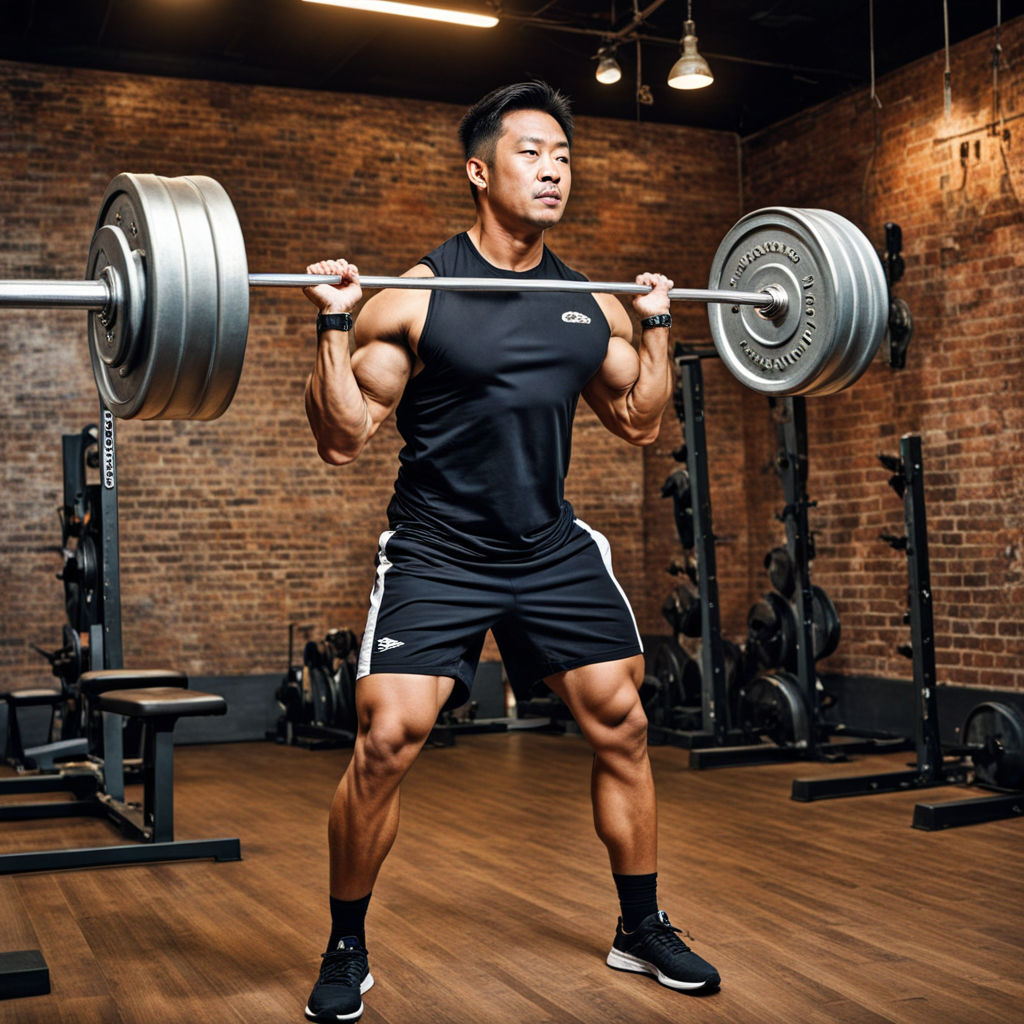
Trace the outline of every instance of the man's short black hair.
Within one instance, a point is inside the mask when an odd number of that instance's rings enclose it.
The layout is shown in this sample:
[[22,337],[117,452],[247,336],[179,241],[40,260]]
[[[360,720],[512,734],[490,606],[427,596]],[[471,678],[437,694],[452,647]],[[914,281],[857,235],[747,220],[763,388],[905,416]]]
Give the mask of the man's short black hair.
[[573,139],[574,121],[568,97],[542,81],[536,80],[508,85],[492,91],[471,107],[462,120],[459,129],[459,136],[463,146],[466,160],[476,155],[489,162],[493,159],[495,146],[502,133],[502,122],[505,115],[517,110],[537,110],[549,114],[559,124],[571,148]]

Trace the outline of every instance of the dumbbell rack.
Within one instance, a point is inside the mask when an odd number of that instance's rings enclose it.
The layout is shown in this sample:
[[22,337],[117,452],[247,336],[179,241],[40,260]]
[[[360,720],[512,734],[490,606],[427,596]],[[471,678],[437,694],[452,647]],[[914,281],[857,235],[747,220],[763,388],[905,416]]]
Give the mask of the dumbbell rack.
[[907,434],[901,439],[899,464],[890,484],[903,495],[906,536],[893,545],[905,548],[907,559],[909,606],[916,714],[914,718],[916,765],[906,770],[841,778],[794,780],[791,795],[794,800],[808,802],[817,800],[942,786],[964,781],[968,770],[962,760],[944,761],[940,736],[937,700],[934,630],[925,508],[921,440],[919,436]]

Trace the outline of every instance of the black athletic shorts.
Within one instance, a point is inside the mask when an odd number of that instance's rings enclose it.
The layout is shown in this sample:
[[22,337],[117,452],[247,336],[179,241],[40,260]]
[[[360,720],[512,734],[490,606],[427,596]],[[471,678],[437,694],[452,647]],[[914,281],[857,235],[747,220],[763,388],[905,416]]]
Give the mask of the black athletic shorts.
[[588,664],[627,658],[642,652],[642,645],[630,604],[612,573],[610,547],[605,537],[576,519],[566,544],[536,560],[483,564],[467,562],[401,527],[381,534],[375,580],[358,663],[357,678],[376,673],[404,673],[454,677],[456,685],[447,707],[457,707],[467,701],[487,630],[492,630],[513,691],[522,698],[533,683],[555,674]]

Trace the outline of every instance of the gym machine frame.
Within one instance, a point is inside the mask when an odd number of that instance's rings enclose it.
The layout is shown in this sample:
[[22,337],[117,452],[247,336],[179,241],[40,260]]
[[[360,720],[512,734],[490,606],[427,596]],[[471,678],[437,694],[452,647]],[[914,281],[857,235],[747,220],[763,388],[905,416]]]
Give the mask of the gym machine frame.
[[792,799],[804,802],[835,797],[863,795],[945,785],[964,780],[966,770],[962,764],[948,765],[943,762],[937,709],[932,600],[929,571],[920,438],[908,435],[901,439],[901,462],[905,485],[903,500],[907,535],[906,551],[914,684],[917,713],[914,717],[914,741],[916,752],[916,766],[909,770],[832,779],[793,780]]
[[700,606],[701,728],[697,730],[680,730],[663,725],[651,726],[652,740],[690,749],[690,767],[703,767],[699,759],[742,749],[747,757],[746,763],[768,763],[789,757],[788,752],[769,744],[741,747],[751,739],[731,723],[724,647],[721,629],[715,539],[713,529],[705,422],[704,385],[701,359],[717,357],[717,352],[691,349],[677,342],[674,351],[676,378],[674,397],[675,410],[682,426],[690,493],[696,578]]
[[803,397],[782,398],[783,408],[778,431],[778,462],[785,504],[780,517],[785,524],[788,549],[793,560],[797,616],[796,645],[796,675],[807,715],[806,737],[798,746],[780,746],[760,743],[690,751],[690,768],[700,769],[818,758],[825,755],[820,742],[820,711],[816,688],[812,608],[809,571],[810,553],[810,537],[807,510],[810,505],[805,489],[807,469],[806,410]]
[[[128,844],[0,854],[0,874],[212,857],[217,860],[238,860],[241,856],[238,838],[179,840],[173,839],[173,723],[154,716],[152,729],[147,727],[147,755],[144,759],[145,814],[125,800],[121,715],[103,710],[104,762],[0,779],[0,796],[66,792],[72,796],[69,800],[0,805],[0,822],[74,816],[106,817],[123,835],[136,841]],[[123,667],[121,624],[115,416],[100,402],[99,461],[102,542],[97,584],[102,591],[103,620],[90,626],[90,671],[118,670]]]
[[[96,766],[66,774],[60,770],[0,780],[0,794],[71,793],[72,800],[13,804],[0,807],[0,821],[88,815],[106,817],[123,833],[141,842],[126,844],[0,854],[0,874],[202,858],[239,861],[241,856],[239,839],[174,840],[173,835],[173,721],[155,719],[152,735],[147,739],[148,753],[142,809],[124,801],[121,716],[104,711],[104,772],[107,792],[103,792]],[[116,437],[113,416],[101,401],[99,438],[101,547],[98,581],[103,612],[101,621],[90,625],[90,664],[92,670],[121,668],[122,658],[117,499]],[[45,995],[51,991],[49,968],[40,949],[0,952],[0,999]],[[66,463],[69,446],[65,437],[62,449]]]
[[699,738],[709,738],[720,746],[731,740],[724,651],[721,632],[715,540],[712,523],[705,417],[703,374],[699,356],[686,353],[682,346],[676,345],[675,361],[679,374],[676,402],[677,414],[681,398],[688,470],[690,482],[698,593],[701,611],[701,731],[692,738],[700,746]]
[[[914,737],[916,764],[905,770],[830,779],[794,779],[791,798],[801,802],[931,788],[967,782],[968,768],[961,756],[951,761],[944,758],[938,713],[934,628],[924,492],[921,436],[910,434],[901,437],[899,473],[902,477],[905,525],[909,607],[915,702]],[[914,806],[913,827],[929,831],[1024,815],[1024,793],[1016,793]],[[957,748],[956,754],[967,752]]]
[[675,410],[682,425],[689,483],[693,530],[693,544],[701,619],[701,730],[682,730],[663,725],[649,726],[652,742],[665,742],[687,748],[730,742],[734,738],[730,730],[724,651],[721,633],[717,583],[717,571],[707,463],[707,445],[704,424],[703,376],[700,360],[704,355],[677,343],[674,350],[676,377],[674,396]]
[[[674,354],[676,370],[675,408],[683,429],[693,526],[693,547],[701,615],[700,653],[701,675],[701,728],[697,730],[680,730],[660,725],[652,727],[655,740],[690,749],[690,767],[695,768],[744,764],[773,763],[806,756],[805,751],[761,742],[751,742],[752,737],[732,722],[723,639],[721,631],[715,539],[713,530],[705,421],[704,386],[701,359],[717,357],[717,352],[691,349],[677,343]],[[813,646],[811,642],[811,669],[813,674]]]
[[[768,400],[777,411],[777,463],[782,483],[784,506],[779,516],[786,529],[786,546],[793,565],[796,606],[796,677],[800,699],[806,712],[805,735],[797,745],[785,746],[754,742],[737,722],[710,735],[703,731],[692,735],[714,742],[690,742],[690,768],[700,769],[801,760],[845,761],[850,754],[907,748],[907,741],[900,737],[850,736],[835,744],[824,737],[835,728],[823,721],[815,660],[813,597],[809,568],[813,553],[808,511],[814,504],[806,494],[808,458],[806,404],[802,396],[792,396]],[[703,400],[700,387],[683,389],[688,454],[697,448],[704,456],[689,467],[692,493],[708,493],[702,405],[692,418],[689,410]],[[706,510],[703,520],[706,547],[710,547],[709,565],[713,569],[707,590],[714,605],[711,631],[702,633],[702,657],[705,645],[721,654],[722,642],[718,622],[717,582],[714,578],[714,551],[710,523],[710,499],[703,500]],[[694,534],[698,537],[698,499],[694,498]],[[704,604],[705,592],[702,584],[701,599]]]

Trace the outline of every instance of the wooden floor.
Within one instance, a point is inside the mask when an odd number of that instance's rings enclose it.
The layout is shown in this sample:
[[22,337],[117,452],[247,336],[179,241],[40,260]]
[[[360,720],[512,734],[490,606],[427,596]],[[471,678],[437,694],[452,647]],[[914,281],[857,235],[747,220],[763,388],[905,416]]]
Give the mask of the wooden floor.
[[[689,997],[603,965],[617,914],[603,850],[592,831],[588,797],[589,752],[579,737],[516,733],[460,737],[456,748],[425,750],[403,790],[403,829],[369,908],[369,942],[376,985],[366,998],[365,1024],[658,1024],[662,1022],[978,1024],[1024,1021],[1024,821],[1017,819],[929,834],[910,828],[914,792],[799,805],[788,798],[792,778],[897,769],[906,755],[865,758],[841,766],[794,764],[691,771],[683,750],[662,747],[651,750],[660,790],[661,902],[696,950],[720,968],[724,986],[712,996]],[[0,1023],[197,1024],[204,1022],[299,1022],[327,934],[325,810],[348,751],[312,752],[265,743],[179,748],[176,754],[177,837],[240,836],[242,862],[198,861],[0,877],[0,950],[40,949],[51,969],[52,995],[0,1002]],[[103,821],[71,820],[0,824],[0,851],[113,842]],[[927,800],[953,799],[960,790],[929,790]]]

